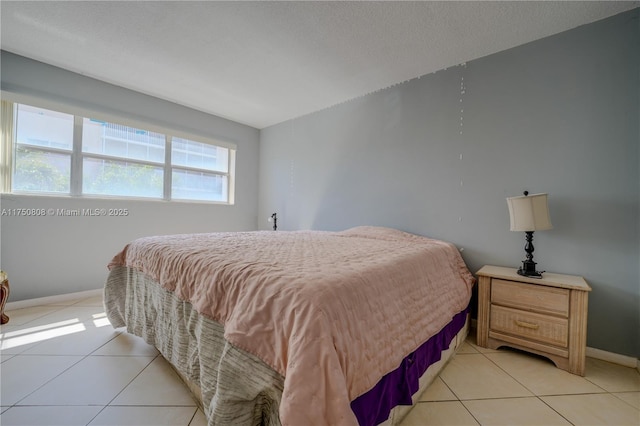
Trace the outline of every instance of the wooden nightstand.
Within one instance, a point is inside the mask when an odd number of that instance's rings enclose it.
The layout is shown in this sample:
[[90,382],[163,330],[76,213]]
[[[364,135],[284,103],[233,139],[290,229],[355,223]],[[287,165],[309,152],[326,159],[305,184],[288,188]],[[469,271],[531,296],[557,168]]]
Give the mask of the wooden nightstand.
[[485,266],[477,272],[479,278],[478,299],[477,344],[482,347],[496,349],[501,346],[508,346],[545,356],[554,362],[558,368],[583,376],[585,371],[585,361],[588,295],[591,288],[582,277],[549,273],[544,273],[542,279],[528,278],[517,274],[516,269],[493,266]]
[[7,301],[9,294],[10,290],[9,283],[7,276],[5,272],[0,270],[0,324],[4,324],[8,322],[9,318],[4,312],[5,305]]

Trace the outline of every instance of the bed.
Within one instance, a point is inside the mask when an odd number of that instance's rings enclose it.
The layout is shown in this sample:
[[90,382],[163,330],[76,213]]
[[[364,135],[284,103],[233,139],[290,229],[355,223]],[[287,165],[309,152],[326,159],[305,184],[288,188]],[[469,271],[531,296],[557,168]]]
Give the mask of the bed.
[[210,425],[226,424],[343,425],[393,423],[398,409],[413,402],[438,365],[459,346],[466,330],[468,305],[474,280],[453,244],[388,228],[366,226],[338,232],[318,231],[263,231],[173,235],[142,238],[129,243],[112,259],[104,293],[106,315],[114,327],[123,327],[155,346],[183,377],[197,395]]

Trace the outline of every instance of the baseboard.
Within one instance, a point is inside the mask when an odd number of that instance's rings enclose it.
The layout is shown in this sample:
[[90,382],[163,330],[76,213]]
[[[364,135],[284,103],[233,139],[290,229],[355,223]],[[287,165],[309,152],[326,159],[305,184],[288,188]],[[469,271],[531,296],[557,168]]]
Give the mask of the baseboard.
[[[624,366],[626,367],[635,368],[640,372],[640,359],[635,358],[631,356],[628,356],[614,353],[595,348],[587,347],[586,350],[586,356],[592,358],[602,360]],[[477,325],[477,320],[472,318],[471,323],[471,327],[476,329]]]
[[636,358],[629,356],[614,353],[595,348],[587,347],[586,350],[586,356],[589,357],[609,362],[621,365],[626,367],[635,368],[640,372],[640,360]]
[[8,302],[5,307],[5,311],[8,311],[16,309],[21,309],[41,305],[49,305],[58,303],[62,303],[76,299],[93,297],[102,295],[103,289],[98,289],[52,296],[30,299],[12,302]]

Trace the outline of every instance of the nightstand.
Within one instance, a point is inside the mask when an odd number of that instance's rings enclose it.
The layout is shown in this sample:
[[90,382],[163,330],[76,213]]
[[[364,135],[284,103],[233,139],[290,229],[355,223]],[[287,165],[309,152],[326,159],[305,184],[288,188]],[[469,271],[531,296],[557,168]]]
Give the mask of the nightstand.
[[479,279],[478,298],[477,345],[495,350],[501,346],[507,346],[544,356],[554,362],[557,367],[571,373],[583,376],[585,371],[585,363],[588,293],[591,289],[583,277],[550,273],[544,273],[541,279],[524,277],[516,273],[516,269],[493,266],[484,266],[477,273]]
[[4,312],[5,305],[7,301],[9,294],[10,289],[8,280],[7,276],[5,272],[0,270],[0,324],[4,324],[8,322],[9,318]]

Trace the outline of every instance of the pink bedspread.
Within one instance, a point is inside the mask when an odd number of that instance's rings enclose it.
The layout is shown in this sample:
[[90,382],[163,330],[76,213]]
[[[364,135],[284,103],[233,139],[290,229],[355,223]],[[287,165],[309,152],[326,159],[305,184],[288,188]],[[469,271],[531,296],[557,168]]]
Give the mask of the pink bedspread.
[[350,408],[350,402],[373,387],[382,376],[398,367],[402,359],[439,330],[468,305],[474,280],[457,250],[452,244],[391,229],[375,227],[359,227],[341,232],[301,231],[292,232],[270,231],[178,235],[143,238],[131,242],[112,261],[109,266],[123,265],[140,270],[182,299],[191,303],[197,311],[223,324],[226,339],[236,346],[257,356],[285,377],[280,413],[282,425],[343,424],[358,424]]

